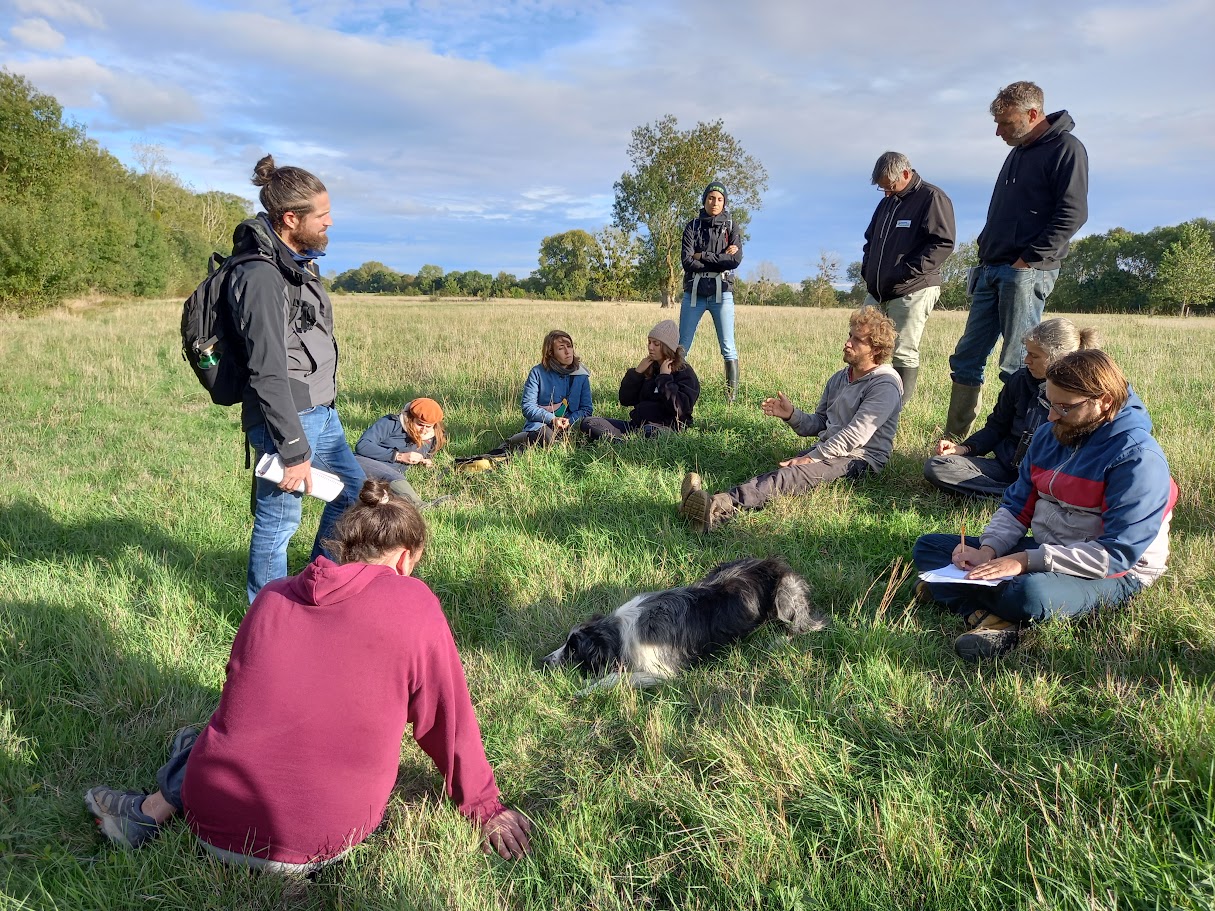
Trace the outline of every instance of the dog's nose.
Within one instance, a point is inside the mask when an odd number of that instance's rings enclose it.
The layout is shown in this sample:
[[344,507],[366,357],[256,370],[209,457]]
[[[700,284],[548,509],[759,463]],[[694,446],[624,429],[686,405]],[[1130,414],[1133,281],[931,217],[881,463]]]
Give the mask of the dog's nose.
[[542,664],[547,667],[551,667],[559,665],[561,661],[561,648],[546,656],[542,660]]

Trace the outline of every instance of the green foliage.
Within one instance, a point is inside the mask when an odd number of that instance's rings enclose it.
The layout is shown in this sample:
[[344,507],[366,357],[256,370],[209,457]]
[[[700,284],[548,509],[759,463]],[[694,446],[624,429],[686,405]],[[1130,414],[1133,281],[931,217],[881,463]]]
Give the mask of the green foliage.
[[1168,248],[1162,258],[1156,281],[1159,296],[1177,306],[1183,318],[1193,306],[1208,306],[1215,302],[1215,246],[1212,242],[1211,232],[1195,221],[1180,225],[1178,239]]
[[599,253],[598,244],[592,235],[580,228],[543,238],[539,253],[539,267],[533,275],[544,297],[557,300],[581,300],[587,298],[592,275],[592,266]]
[[638,281],[638,259],[642,248],[637,239],[628,233],[614,226],[607,226],[594,235],[595,243],[591,264],[591,290],[596,298],[613,301],[636,298]]
[[719,180],[728,188],[728,212],[744,236],[751,212],[761,207],[761,195],[767,187],[767,172],[759,161],[747,154],[735,138],[725,131],[722,120],[698,124],[690,130],[679,131],[677,118],[669,114],[658,121],[635,128],[627,151],[632,167],[614,184],[614,225],[629,233],[641,232],[642,242],[640,275],[644,289],[659,292],[666,306],[678,295],[682,280],[681,241],[683,226],[700,210],[700,195],[710,180]]
[[237,197],[219,193],[195,194],[186,189],[167,171],[162,151],[147,146],[147,173],[136,176],[84,134],[82,128],[62,122],[62,110],[53,97],[38,92],[24,79],[0,69],[0,227],[0,312],[29,312],[55,305],[69,296],[85,293],[149,296],[183,294],[203,277],[210,252],[230,250],[224,236],[247,214],[247,205]]

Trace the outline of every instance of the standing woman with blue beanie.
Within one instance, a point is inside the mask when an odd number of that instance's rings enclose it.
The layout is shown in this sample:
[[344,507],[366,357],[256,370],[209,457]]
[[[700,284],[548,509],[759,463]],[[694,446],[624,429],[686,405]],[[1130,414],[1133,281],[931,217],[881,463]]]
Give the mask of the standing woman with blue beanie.
[[703,191],[701,212],[685,226],[682,239],[682,263],[684,270],[684,292],[680,316],[679,345],[690,352],[698,325],[704,312],[708,311],[712,317],[725,367],[727,400],[733,403],[738,383],[738,358],[734,336],[733,274],[742,261],[741,231],[735,228],[726,208],[728,196],[723,184],[713,180]]

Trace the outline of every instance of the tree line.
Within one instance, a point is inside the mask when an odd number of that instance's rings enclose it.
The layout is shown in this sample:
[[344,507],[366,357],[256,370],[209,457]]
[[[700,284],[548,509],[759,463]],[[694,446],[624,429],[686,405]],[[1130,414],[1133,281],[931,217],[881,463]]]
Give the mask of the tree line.
[[0,256],[0,312],[20,313],[38,310],[86,293],[152,297],[186,293],[202,279],[211,252],[229,250],[232,227],[248,215],[247,202],[229,193],[191,191],[169,172],[163,151],[155,146],[136,147],[143,173],[132,171],[87,136],[81,126],[64,122],[62,108],[54,97],[39,92],[25,79],[0,68]]
[[[129,169],[63,117],[61,105],[20,77],[0,68],[0,271],[0,312],[29,312],[87,293],[150,297],[186,294],[202,278],[211,252],[229,252],[232,227],[251,214],[247,202],[233,194],[193,191],[171,173],[163,150],[153,144],[135,147],[139,170]],[[521,278],[506,272],[449,271],[430,263],[409,274],[374,261],[326,278],[334,291],[429,296],[544,298],[566,300],[649,299],[672,305],[682,293],[681,236],[684,224],[699,212],[702,188],[714,178],[730,187],[729,215],[744,234],[767,186],[767,173],[716,120],[681,131],[674,116],[634,129],[628,149],[630,168],[615,183],[612,222],[594,233],[576,228],[541,239],[536,270]],[[1051,297],[1052,309],[1077,312],[1187,313],[1215,308],[1215,223],[1204,218],[1139,234],[1120,228],[1076,240]],[[850,263],[842,276],[839,259],[823,252],[816,273],[795,284],[784,281],[774,264],[762,260],[736,278],[735,299],[739,305],[854,306],[865,298],[859,262]],[[941,308],[965,309],[965,270],[977,261],[974,242],[962,243],[944,266]]]

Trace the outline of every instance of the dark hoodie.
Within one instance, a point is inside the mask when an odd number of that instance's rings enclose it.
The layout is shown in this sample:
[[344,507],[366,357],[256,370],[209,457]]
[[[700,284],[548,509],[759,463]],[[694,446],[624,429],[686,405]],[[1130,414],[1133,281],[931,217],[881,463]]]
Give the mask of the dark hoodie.
[[[254,261],[234,267],[229,287],[229,302],[245,348],[250,377],[242,405],[242,428],[247,430],[265,422],[285,465],[297,465],[311,458],[311,449],[297,414],[317,405],[332,405],[336,395],[337,346],[333,336],[333,308],[318,276],[295,259],[292,251],[273,230],[263,214],[238,224],[233,236],[233,253],[261,252],[267,261]],[[297,319],[291,320],[293,298],[301,301]]]
[[1049,127],[1038,139],[1028,145],[1014,147],[1006,158],[993,191],[986,223],[978,238],[979,260],[986,265],[1008,265],[1021,258],[1030,266],[1042,270],[1058,269],[1068,252],[1070,240],[1087,219],[1088,160],[1085,148],[1071,133],[1075,122],[1065,110],[1047,116]]
[[357,563],[338,565],[320,556],[298,576],[274,581],[262,589],[242,622],[234,640],[219,706],[197,741],[188,760],[183,792],[185,820],[199,838],[218,848],[294,864],[326,859],[363,840],[380,822],[398,772],[405,727],[442,773],[448,795],[465,816],[480,823],[502,811],[494,776],[486,758],[460,660],[445,617],[433,592],[417,578],[398,576],[390,567]]

